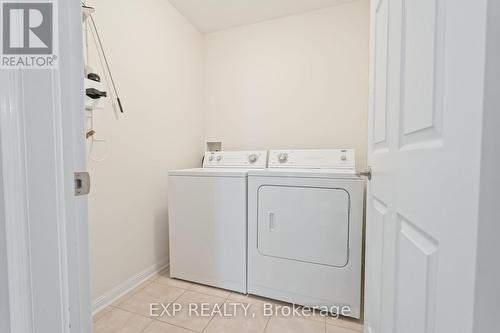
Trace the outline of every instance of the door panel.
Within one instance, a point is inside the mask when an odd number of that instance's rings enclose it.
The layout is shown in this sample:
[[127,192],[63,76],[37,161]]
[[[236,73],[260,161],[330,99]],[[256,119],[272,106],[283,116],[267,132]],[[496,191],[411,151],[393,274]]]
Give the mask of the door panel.
[[386,112],[387,108],[387,68],[388,28],[388,20],[389,16],[388,7],[388,0],[380,0],[377,6],[374,21],[375,21],[374,28],[375,47],[374,54],[374,80],[373,111],[373,117],[374,121],[373,128],[373,144],[380,149],[386,146],[387,140],[387,116]]
[[402,24],[403,38],[401,48],[401,72],[400,147],[411,144],[411,148],[427,148],[426,142],[433,140],[435,145],[440,145],[442,126],[442,101],[443,47],[443,16],[442,0],[403,0]]
[[438,242],[403,217],[398,216],[399,233],[398,240],[396,269],[397,281],[397,312],[396,316],[397,320],[397,332],[406,332],[410,333],[427,332],[432,332],[434,323],[435,299],[438,257]]
[[281,186],[261,186],[258,192],[258,249],[261,254],[274,257],[339,267],[345,266],[348,261],[349,215],[349,193],[342,189],[316,188]]
[[402,97],[403,105],[402,109],[404,114],[402,130],[404,134],[414,133],[423,129],[433,127],[434,123],[434,93],[436,25],[436,0],[405,0],[403,5],[404,9],[403,23],[404,35],[403,49],[404,55],[402,78],[403,88]]
[[[374,173],[368,186],[367,203],[365,331],[373,333],[431,333],[472,332],[474,283],[481,135],[481,114],[483,99],[486,0],[372,0],[371,16],[372,28],[368,162]],[[385,48],[386,60],[380,59]],[[387,20],[387,30],[381,22]]]

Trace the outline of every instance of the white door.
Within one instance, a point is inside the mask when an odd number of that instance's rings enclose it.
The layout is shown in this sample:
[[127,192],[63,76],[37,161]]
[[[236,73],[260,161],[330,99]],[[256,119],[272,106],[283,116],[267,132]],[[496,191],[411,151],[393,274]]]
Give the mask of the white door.
[[58,4],[52,18],[59,24],[58,34],[53,35],[59,43],[58,69],[0,69],[0,332],[11,333],[87,333],[91,332],[87,214],[87,202],[84,196],[75,197],[74,172],[85,171],[86,167],[85,151],[83,65],[81,6],[80,1],[54,1]]
[[486,0],[372,0],[371,16],[372,27],[371,82],[369,130],[369,163],[373,170],[373,177],[368,186],[367,205],[366,288],[365,331],[373,333],[439,333],[472,332],[474,277],[478,201],[486,10]]

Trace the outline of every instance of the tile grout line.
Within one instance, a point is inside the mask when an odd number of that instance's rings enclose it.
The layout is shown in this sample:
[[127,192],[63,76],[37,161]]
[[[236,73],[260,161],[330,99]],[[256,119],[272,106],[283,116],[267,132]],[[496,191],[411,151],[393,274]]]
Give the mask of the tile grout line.
[[109,305],[107,306],[112,306],[119,301],[119,303],[123,302],[123,301],[127,300],[137,293],[141,291],[151,284],[153,282],[148,280],[148,281],[143,282],[143,283],[127,293]]
[[[114,305],[112,304],[108,306],[113,308],[121,310],[126,312],[144,317],[152,320],[157,320],[154,318],[149,317],[151,316],[146,316],[143,314],[134,312],[124,308],[118,305]],[[173,300],[170,302],[174,302],[187,292],[188,290],[181,288],[177,288],[183,290],[183,292],[177,297]],[[132,293],[135,294],[135,293],[136,292]]]
[[[135,315],[140,316],[140,317],[150,319],[151,321],[150,326],[154,321],[158,321],[160,323],[169,325],[174,326],[178,328],[184,329],[195,333],[201,333],[191,329],[167,322],[156,318],[152,318],[143,314],[134,312],[127,309],[122,308],[117,306],[113,306],[111,305],[109,306],[119,310]],[[178,298],[182,296],[182,294],[178,297],[176,298]]]
[[[226,304],[229,302],[245,304],[249,305],[251,307],[255,307],[261,309],[262,309],[262,305],[249,302],[244,302],[240,300],[232,300],[230,299],[231,295],[234,292],[231,292],[226,299]],[[265,331],[271,318],[267,318],[266,324],[263,329],[260,333],[265,333]],[[246,294],[247,296],[250,294]],[[208,328],[208,325],[207,326]]]
[[[174,302],[181,298],[184,294],[188,292],[197,293],[206,296],[217,297],[222,299],[222,297],[217,296],[200,292],[190,289],[195,285],[193,284],[187,289],[180,288],[178,289],[183,289],[185,291],[171,302]],[[159,321],[158,322],[170,325],[180,328],[188,330],[195,333],[201,333],[185,327],[184,327],[157,319],[158,318],[154,318],[151,320],[155,321]],[[212,316],[207,324],[203,329],[201,332],[205,332],[204,331],[208,326],[212,320],[214,316],[213,314]],[[223,303],[224,304],[230,294],[228,294]],[[169,285],[167,285],[171,287],[173,286]]]
[[212,315],[210,319],[203,329],[202,330],[201,332],[203,333],[207,329],[209,325],[212,321],[214,317],[214,315]]
[[185,330],[195,333],[201,333],[192,329],[177,325],[178,324],[173,324],[169,322],[163,321],[159,319],[153,318],[152,321],[155,322],[155,321],[160,323],[163,324],[172,326]]
[[[120,300],[124,302],[127,298],[128,299],[134,295],[136,293],[142,290],[146,287],[151,284],[152,281],[145,281],[140,285],[135,288],[134,287],[134,291],[130,291],[116,300],[116,301],[101,309],[99,312],[92,316],[93,319],[97,314],[98,314],[103,311],[108,307],[110,307],[116,309],[125,310],[113,304]],[[103,316],[97,320],[93,321],[93,325],[94,324],[100,321],[105,316]],[[126,311],[132,313],[134,312]]]
[[272,317],[268,318],[268,319],[264,328],[263,332],[261,333],[265,333],[269,325],[269,323]]
[[[209,321],[206,325],[201,332],[203,333],[208,327],[212,321],[214,319],[215,315],[212,315]],[[226,304],[227,300],[228,300],[231,293],[229,292],[225,299],[224,300],[222,304]],[[212,296],[211,294],[210,296]]]
[[[103,319],[103,316],[104,317],[108,314],[101,316],[102,317],[98,319],[94,321],[94,316],[92,316],[93,322],[92,324],[94,324],[98,322]],[[105,308],[100,311],[98,312],[102,312]],[[112,307],[110,304],[108,307]]]
[[153,320],[153,319],[148,316],[146,316],[143,314],[134,312],[127,309],[116,306],[110,306],[112,307],[119,310],[135,315],[145,318],[147,318]]
[[146,326],[146,327],[142,329],[139,333],[143,333],[144,332],[152,325],[154,321],[152,319],[151,322],[147,325]]
[[[214,297],[223,298],[226,300],[230,295],[232,291],[227,290],[225,289],[221,289],[214,287],[209,286],[195,283],[191,283],[191,286],[188,288],[183,288],[172,285],[166,283],[162,283],[156,282],[158,284],[164,285],[181,289],[195,293],[201,294],[206,296],[210,296]],[[224,297],[223,297],[219,295],[209,294],[209,293],[191,289],[196,286],[196,285],[209,287],[217,289],[222,290],[228,293],[228,295]]]

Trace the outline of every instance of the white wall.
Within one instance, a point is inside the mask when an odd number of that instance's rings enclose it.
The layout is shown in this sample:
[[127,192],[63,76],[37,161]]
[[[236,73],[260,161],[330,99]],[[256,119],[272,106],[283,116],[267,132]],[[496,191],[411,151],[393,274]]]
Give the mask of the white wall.
[[207,139],[223,139],[225,149],[308,148],[326,148],[349,147],[356,148],[358,170],[366,166],[368,85],[369,47],[369,0],[355,0],[326,9],[208,34],[205,38],[205,68],[204,94],[206,125],[205,131]]
[[[89,168],[92,178],[92,190],[89,198],[90,214],[92,293],[94,301],[128,279],[154,265],[165,263],[168,259],[167,195],[167,171],[171,169],[197,166],[200,160],[202,143],[201,86],[201,58],[202,36],[165,0],[122,1],[118,0],[88,1],[96,10],[95,17],[122,100],[126,112],[117,119],[109,102],[104,110],[96,111],[96,125],[97,137],[107,139],[109,157],[102,163],[89,162]],[[102,144],[94,150],[94,157],[99,158],[105,152]],[[92,40],[91,41],[91,61],[98,67]]]

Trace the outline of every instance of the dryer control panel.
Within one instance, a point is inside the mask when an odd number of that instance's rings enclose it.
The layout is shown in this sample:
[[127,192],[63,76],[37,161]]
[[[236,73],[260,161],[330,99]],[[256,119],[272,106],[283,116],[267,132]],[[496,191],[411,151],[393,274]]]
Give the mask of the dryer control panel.
[[324,150],[271,150],[269,154],[269,168],[295,168],[318,169],[343,169],[355,171],[355,149],[326,149]]
[[225,152],[207,152],[204,157],[203,166],[205,168],[267,168],[267,151],[227,151]]

